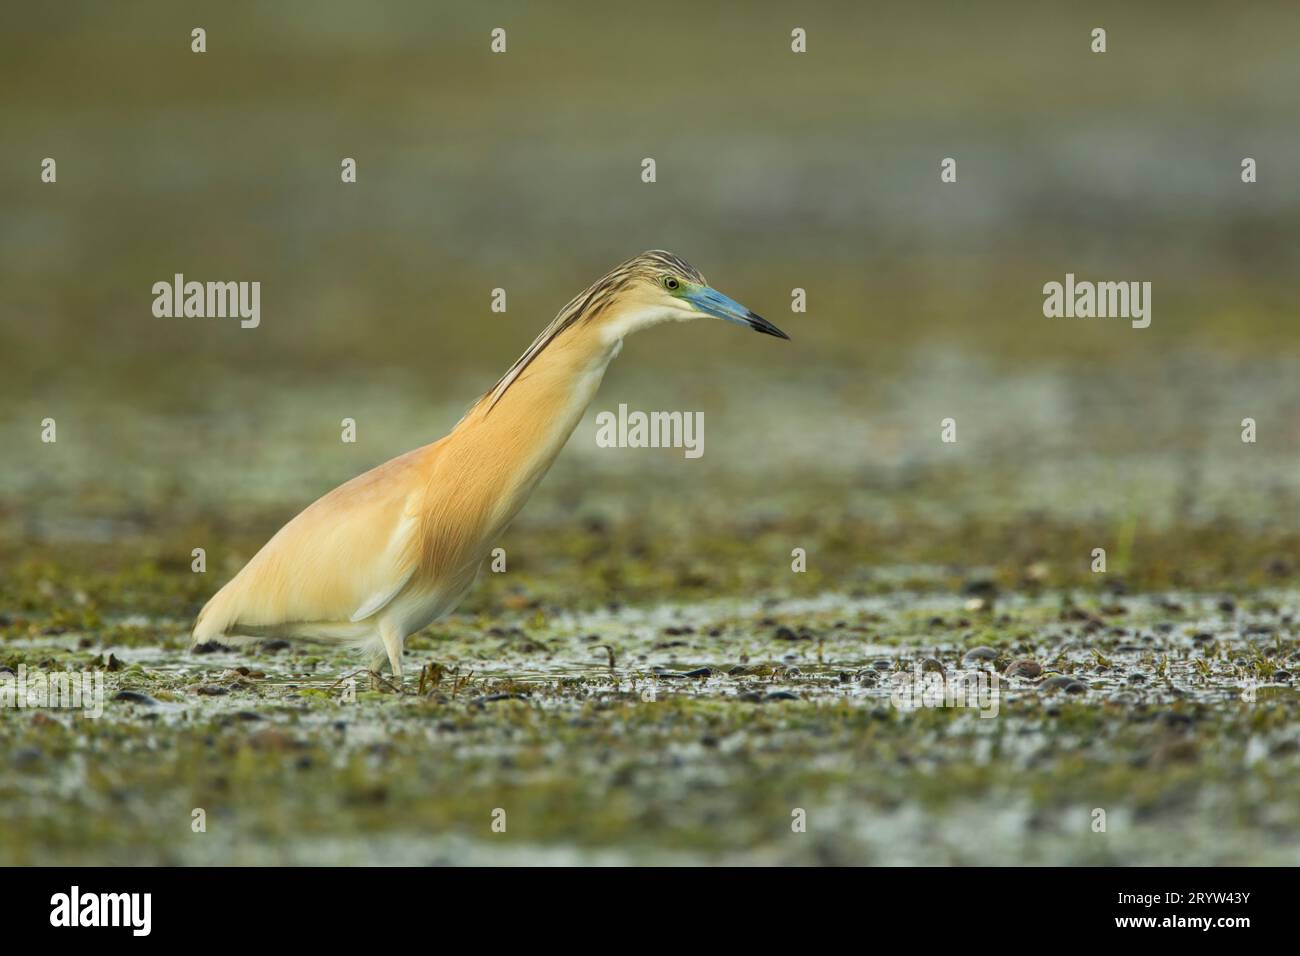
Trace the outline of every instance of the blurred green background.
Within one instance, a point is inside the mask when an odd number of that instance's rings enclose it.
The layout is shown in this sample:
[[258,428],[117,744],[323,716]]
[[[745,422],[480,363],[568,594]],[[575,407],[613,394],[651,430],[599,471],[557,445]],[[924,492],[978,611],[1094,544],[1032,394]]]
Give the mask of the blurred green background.
[[[0,9],[0,667],[108,667],[110,684],[156,700],[110,700],[104,722],[6,709],[3,859],[16,862],[377,861],[584,859],[577,852],[774,862],[1294,862],[1296,847],[1295,665],[1300,573],[1300,349],[1295,306],[1300,260],[1300,7],[1296,4],[832,3],[101,3],[53,2]],[[509,573],[484,575],[459,612],[410,641],[408,676],[436,664],[440,685],[341,705],[330,695],[356,662],[309,646],[192,657],[187,634],[199,606],[285,521],[328,488],[442,435],[571,297],[620,261],[654,246],[684,255],[715,285],[791,333],[788,343],[708,321],[656,329],[627,342],[586,420],[505,539]],[[887,710],[885,673],[933,657],[953,668],[976,642],[1081,677],[1091,689],[1066,701],[1014,687],[1003,720]],[[1081,279],[1151,281],[1153,324],[1043,318],[1041,288],[1072,271]],[[705,453],[596,447],[594,413],[618,407],[705,412]],[[154,318],[152,286],[180,272],[191,280],[261,281],[261,321]],[[709,680],[664,682],[658,704],[639,696],[658,667],[713,669]],[[791,806],[811,808],[810,840],[788,842]],[[1112,808],[1115,839],[1094,841],[1088,810]],[[512,841],[484,832],[495,806],[510,806]],[[191,808],[213,810],[212,841],[191,837]],[[1279,680],[1245,706],[1239,682]],[[430,841],[458,832],[470,846],[432,851]],[[489,53],[492,28],[507,29],[508,53]],[[1258,160],[1259,182],[1241,183],[1242,157]],[[340,183],[342,158],[357,159],[359,182]],[[957,183],[939,182],[942,158],[958,160]],[[1108,549],[1108,574],[1089,571],[1095,547]],[[808,53],[790,52],[792,28],[807,29]],[[58,183],[40,182],[42,158],[57,159]],[[207,53],[190,53],[192,28],[207,29]],[[794,547],[807,549],[808,573],[790,573]],[[1089,52],[1096,26],[1108,30],[1108,53]],[[207,549],[207,574],[190,573],[194,547]],[[508,313],[489,311],[495,287],[508,290]],[[356,419],[358,442],[340,442],[341,419]],[[789,311],[794,287],[807,289],[808,312]],[[656,159],[658,182],[640,182],[642,158]],[[56,419],[58,443],[40,442],[42,419]],[[1245,417],[1258,422],[1257,444],[1239,440]],[[957,444],[939,441],[946,417],[957,419]]]
[[[5,358],[0,517],[6,565],[119,571],[158,560],[185,569],[191,546],[206,545],[218,571],[234,570],[283,520],[338,481],[442,434],[571,296],[620,260],[652,246],[679,252],[721,288],[792,333],[786,344],[708,322],[656,330],[629,343],[594,406],[705,411],[706,456],[686,462],[677,451],[597,450],[589,418],[507,541],[545,588],[573,554],[601,554],[605,574],[631,553],[676,570],[644,591],[681,579],[724,594],[740,584],[814,590],[869,586],[897,568],[992,566],[1004,575],[1043,560],[1060,582],[1084,581],[1093,546],[1130,547],[1135,580],[1250,586],[1295,575],[1300,436],[1294,284],[1300,262],[1299,8],[1293,3],[1155,6],[1050,4],[650,4],[301,4],[29,4],[0,13],[0,346]],[[1065,276],[1153,282],[1153,325],[1043,319],[1041,286]],[[261,328],[243,331],[235,320],[155,319],[150,286],[179,272],[194,280],[261,280]],[[810,576],[792,581],[785,566],[792,544],[817,549]],[[180,575],[182,617],[217,583]],[[939,443],[939,420],[957,418],[958,444]],[[1240,182],[1241,157],[1259,161],[1259,183]],[[58,445],[39,443],[39,422],[57,419]],[[957,158],[958,183],[940,184],[939,161]],[[1108,53],[1089,52],[1092,27],[1108,29]],[[508,53],[489,53],[489,31],[508,30]],[[358,420],[358,444],[338,441],[343,417]],[[1239,422],[1258,420],[1259,444],[1242,445]],[[808,313],[790,314],[791,288],[807,289]],[[789,52],[792,27],[808,30],[808,53]],[[340,183],[342,157],[358,160],[359,182]],[[58,184],[40,183],[40,161],[58,160]],[[493,287],[508,290],[506,315],[488,310]],[[189,52],[194,26],[206,28],[208,53]],[[657,159],[658,182],[639,181],[645,156]]]

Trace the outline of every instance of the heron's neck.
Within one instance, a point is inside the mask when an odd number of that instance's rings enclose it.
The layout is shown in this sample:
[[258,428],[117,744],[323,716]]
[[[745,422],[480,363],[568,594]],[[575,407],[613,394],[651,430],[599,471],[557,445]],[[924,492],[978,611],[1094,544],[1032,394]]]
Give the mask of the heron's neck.
[[596,329],[572,328],[545,347],[492,406],[473,410],[453,434],[480,457],[486,476],[496,488],[497,503],[492,524],[503,530],[556,459],[593,400],[609,363],[621,351],[621,339],[600,335]]

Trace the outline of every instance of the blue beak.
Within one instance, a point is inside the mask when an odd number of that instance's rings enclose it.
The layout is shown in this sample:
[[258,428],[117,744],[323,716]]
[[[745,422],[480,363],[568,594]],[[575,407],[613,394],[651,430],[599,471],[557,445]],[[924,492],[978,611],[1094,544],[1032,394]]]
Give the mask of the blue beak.
[[684,297],[701,312],[770,335],[789,340],[789,336],[774,325],[727,296],[710,287],[701,287],[696,290],[688,292]]

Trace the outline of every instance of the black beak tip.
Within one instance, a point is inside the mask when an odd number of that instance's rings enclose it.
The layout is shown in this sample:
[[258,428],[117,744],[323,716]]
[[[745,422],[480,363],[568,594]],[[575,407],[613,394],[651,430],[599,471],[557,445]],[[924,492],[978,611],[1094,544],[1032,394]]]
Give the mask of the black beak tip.
[[770,322],[754,313],[751,312],[745,317],[751,327],[756,331],[786,340],[791,339],[788,335]]

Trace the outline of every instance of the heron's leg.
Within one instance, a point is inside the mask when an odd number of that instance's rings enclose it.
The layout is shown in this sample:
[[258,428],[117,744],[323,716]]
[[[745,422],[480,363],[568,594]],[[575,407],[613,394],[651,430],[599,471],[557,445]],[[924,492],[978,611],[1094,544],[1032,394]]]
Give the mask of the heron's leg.
[[367,666],[370,676],[370,690],[375,691],[381,690],[382,682],[381,672],[387,656],[385,651],[381,650],[379,652],[370,656],[367,661]]
[[380,624],[380,634],[388,659],[394,683],[401,689],[403,676],[401,659],[404,641],[404,636],[399,629],[389,622],[385,622]]

